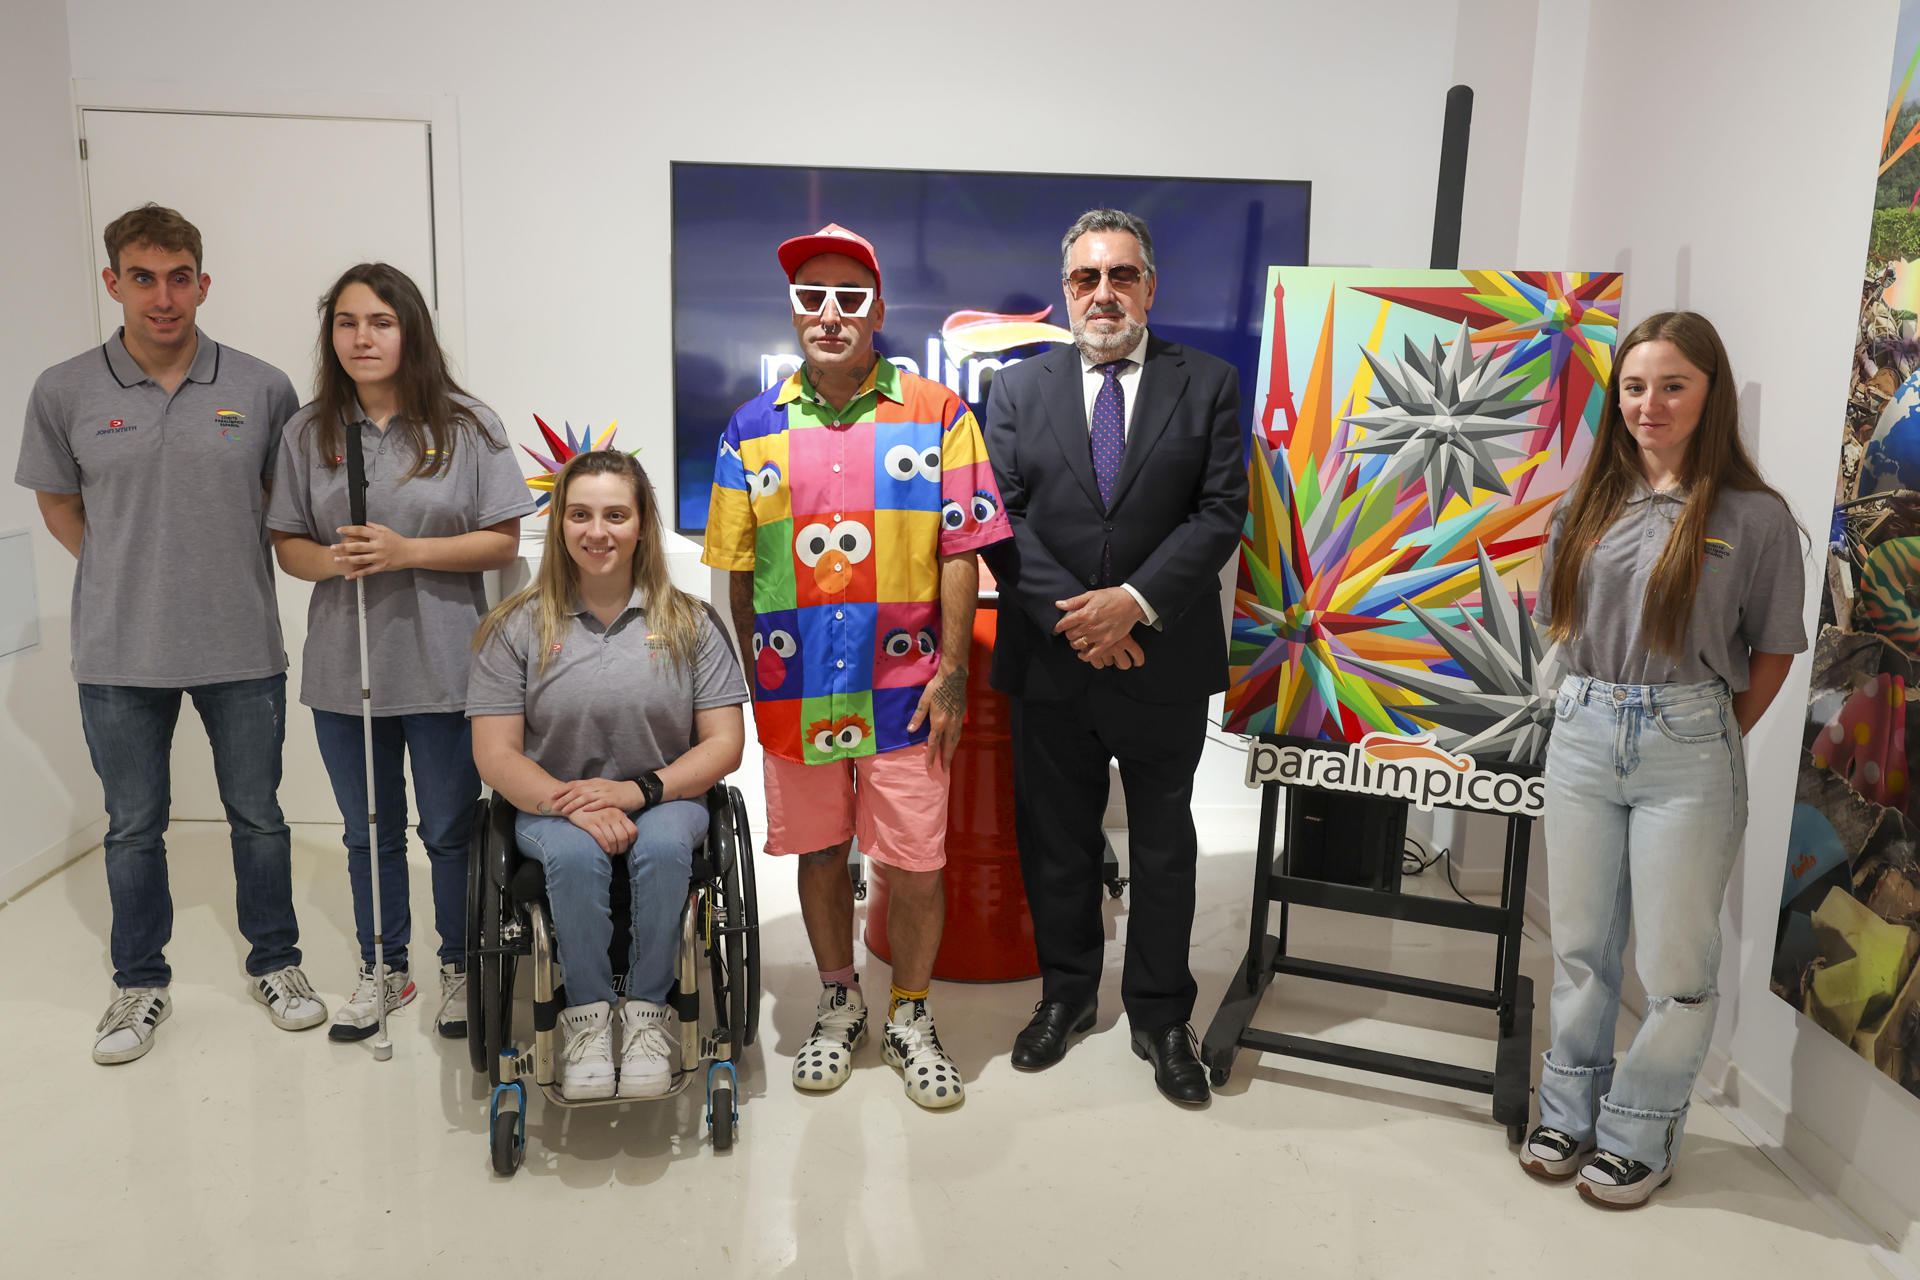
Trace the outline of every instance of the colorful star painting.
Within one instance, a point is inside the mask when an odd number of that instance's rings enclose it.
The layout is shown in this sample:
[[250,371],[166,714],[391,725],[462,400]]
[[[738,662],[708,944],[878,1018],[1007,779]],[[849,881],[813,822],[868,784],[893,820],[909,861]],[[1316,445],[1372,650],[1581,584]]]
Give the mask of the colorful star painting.
[[549,510],[552,490],[558,473],[569,459],[581,452],[611,449],[618,421],[611,423],[597,439],[593,439],[591,427],[586,428],[576,435],[569,424],[563,424],[564,436],[556,433],[536,414],[534,419],[552,455],[544,455],[522,445],[523,450],[543,468],[542,473],[526,479],[527,486],[538,493],[536,514],[544,514]]
[[1350,743],[1371,732],[1434,733],[1441,745],[1491,761],[1536,766],[1543,757],[1555,656],[1531,621],[1541,553],[1553,504],[1576,479],[1591,447],[1617,333],[1621,280],[1617,273],[1276,268],[1271,271],[1250,485],[1232,627],[1225,726],[1238,732]]

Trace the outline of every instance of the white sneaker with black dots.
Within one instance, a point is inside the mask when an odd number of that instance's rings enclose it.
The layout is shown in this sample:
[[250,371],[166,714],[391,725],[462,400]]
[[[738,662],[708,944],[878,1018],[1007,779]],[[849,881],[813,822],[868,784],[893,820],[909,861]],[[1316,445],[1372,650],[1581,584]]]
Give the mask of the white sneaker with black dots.
[[801,1047],[795,1059],[792,1074],[795,1088],[811,1092],[828,1092],[842,1085],[850,1074],[853,1056],[866,1040],[868,1012],[860,988],[834,983],[824,987],[818,1002],[816,1022],[808,1039]]
[[963,1100],[963,1089],[959,1070],[940,1043],[926,999],[902,1002],[891,1014],[885,1028],[883,1050],[884,1060],[901,1071],[907,1096],[921,1107],[936,1110],[955,1106]]

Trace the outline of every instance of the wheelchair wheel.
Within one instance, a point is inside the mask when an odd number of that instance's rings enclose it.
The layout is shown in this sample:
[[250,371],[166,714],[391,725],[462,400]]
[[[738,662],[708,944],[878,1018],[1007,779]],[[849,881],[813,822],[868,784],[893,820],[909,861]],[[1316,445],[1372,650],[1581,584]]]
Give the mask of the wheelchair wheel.
[[744,1008],[739,1010],[739,1042],[744,1049],[756,1042],[761,998],[760,942],[754,857],[750,826],[743,797],[737,788],[729,788],[730,804],[737,854],[738,913],[735,917],[745,926],[745,932],[739,935],[744,997]]
[[735,1116],[733,1076],[730,1070],[723,1078],[717,1074],[710,1076],[708,1095],[708,1122],[713,1147],[716,1152],[730,1151],[735,1133]]
[[524,1156],[524,1145],[519,1133],[519,1113],[501,1110],[494,1114],[491,1126],[491,1160],[494,1173],[510,1178],[519,1168]]
[[489,1056],[486,1040],[484,981],[478,961],[490,885],[486,870],[486,840],[489,828],[487,804],[483,799],[477,802],[469,853],[466,911],[466,971],[468,975],[466,1033],[471,1065],[477,1075],[489,1072]]

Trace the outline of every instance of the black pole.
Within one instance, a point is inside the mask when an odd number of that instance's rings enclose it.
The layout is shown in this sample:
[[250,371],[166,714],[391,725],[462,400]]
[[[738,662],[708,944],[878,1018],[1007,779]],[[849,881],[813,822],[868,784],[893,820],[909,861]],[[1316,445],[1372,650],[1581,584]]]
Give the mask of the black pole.
[[348,491],[350,511],[350,525],[364,525],[366,521],[366,481],[363,450],[358,425],[354,424],[344,427],[344,440],[346,461],[348,473]]
[[1454,85],[1447,94],[1439,170],[1430,267],[1437,269],[1458,269],[1463,199],[1474,91],[1466,85]]

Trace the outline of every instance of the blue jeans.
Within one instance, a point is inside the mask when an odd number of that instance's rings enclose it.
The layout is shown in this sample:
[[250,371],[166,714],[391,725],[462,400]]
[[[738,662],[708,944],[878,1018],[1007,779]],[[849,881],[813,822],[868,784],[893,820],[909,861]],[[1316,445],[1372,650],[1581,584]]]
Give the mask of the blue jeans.
[[105,839],[105,860],[112,912],[110,949],[116,984],[122,987],[166,987],[172,975],[163,953],[174,923],[163,838],[169,821],[171,747],[183,694],[190,698],[209,736],[220,797],[230,826],[239,928],[251,945],[245,971],[255,977],[301,962],[290,880],[290,834],[277,800],[284,737],[285,675],[264,678],[169,689],[82,683],[78,689],[83,728],[94,768],[102,783],[109,823]]
[[[1718,1001],[1716,982],[1721,950],[1719,911],[1748,815],[1744,744],[1723,682],[1625,687],[1570,675],[1559,692],[1546,765],[1546,836],[1555,978],[1551,1002],[1552,1039],[1539,1092],[1541,1122],[1662,1171],[1677,1157],[1692,1088],[1710,1045]],[[1646,1016],[1622,1062],[1614,1059],[1615,1023],[1621,998],[1622,960],[1630,920],[1636,941],[1636,968],[1648,998]]]
[[[418,835],[428,855],[440,962],[464,965],[466,881],[471,818],[482,787],[472,756],[469,722],[462,712],[373,717],[373,759],[376,807],[381,838],[380,871],[384,962],[394,969],[407,968],[411,931],[409,870],[406,857],[408,812],[402,760],[411,757],[415,797],[420,807]],[[374,957],[365,747],[362,718],[314,709],[317,742],[344,821],[349,876],[362,963],[372,965]]]
[[[533,815],[518,813],[515,830],[523,851],[543,865],[569,1006],[617,1001],[609,952],[613,931],[610,895],[612,861],[591,835],[563,817]],[[692,850],[708,830],[708,811],[702,801],[676,800],[630,814],[637,827],[636,840],[626,856],[631,892],[631,943],[627,995],[655,1003],[664,1003],[677,976],[679,919],[689,891]]]

